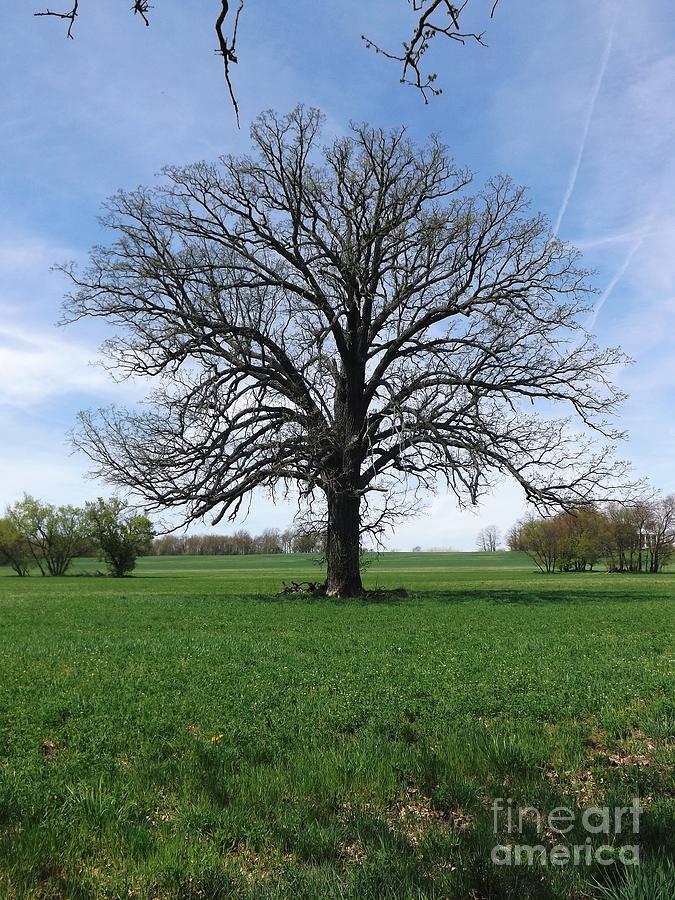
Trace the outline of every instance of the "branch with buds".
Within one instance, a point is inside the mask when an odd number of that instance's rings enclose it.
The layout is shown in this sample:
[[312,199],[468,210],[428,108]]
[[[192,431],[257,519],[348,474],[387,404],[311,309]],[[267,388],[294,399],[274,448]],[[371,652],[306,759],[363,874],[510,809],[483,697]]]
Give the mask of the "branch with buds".
[[[470,40],[484,45],[483,32],[463,31],[461,25],[466,7],[471,0],[465,0],[459,5],[455,5],[448,0],[408,0],[416,17],[410,38],[402,43],[403,51],[399,53],[386,50],[366,36],[361,35],[366,47],[387,58],[402,63],[401,83],[411,85],[420,91],[426,104],[430,97],[441,95],[442,89],[436,86],[437,73],[425,75],[421,72],[423,60],[433,38],[440,35],[462,44]],[[226,86],[238,126],[240,122],[240,111],[231,78],[231,66],[238,63],[236,47],[240,20],[246,0],[238,0],[236,7],[228,0],[220,0],[220,7],[215,24],[217,43],[216,54],[222,57]],[[54,11],[48,8],[33,15],[40,17],[53,17],[68,21],[67,37],[73,39],[76,20],[79,14],[79,0],[73,0],[71,9],[64,11]],[[132,12],[140,17],[146,26],[150,25],[149,13],[152,8],[149,0],[134,0],[131,6]],[[494,0],[489,15],[493,17],[499,0]]]
[[[436,87],[437,73],[423,74],[422,69],[423,59],[435,37],[439,35],[444,36],[463,45],[469,40],[484,46],[484,32],[463,31],[459,22],[470,0],[465,0],[459,7],[447,0],[410,0],[413,11],[418,15],[410,40],[402,42],[403,53],[387,51],[365,35],[360,36],[367,48],[402,64],[400,82],[411,86],[419,90],[426,105],[430,96],[439,96],[442,92],[442,88]],[[494,0],[490,14],[490,19],[494,16],[499,0]]]

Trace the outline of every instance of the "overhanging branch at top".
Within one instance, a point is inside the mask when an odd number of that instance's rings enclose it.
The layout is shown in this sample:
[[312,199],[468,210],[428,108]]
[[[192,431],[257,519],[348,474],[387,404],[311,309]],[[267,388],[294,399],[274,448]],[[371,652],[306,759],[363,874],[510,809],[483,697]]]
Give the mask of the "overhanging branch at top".
[[[400,81],[419,90],[426,104],[430,97],[442,94],[442,88],[436,86],[437,73],[424,75],[422,71],[423,60],[433,38],[439,35],[463,44],[468,40],[483,44],[484,31],[463,31],[464,14],[470,0],[455,5],[448,0],[408,0],[414,14],[414,21],[409,39],[402,42],[402,53],[386,50],[365,35],[361,36],[367,48],[401,64],[402,68]],[[240,122],[240,111],[232,80],[231,66],[238,63],[237,42],[241,15],[244,10],[246,0],[239,0],[236,4],[226,0],[219,0],[215,28],[217,43],[216,54],[222,56],[225,82],[238,127]],[[33,14],[39,17],[54,17],[68,22],[67,37],[73,40],[76,20],[80,14],[80,0],[72,0],[72,5],[69,9],[58,11],[47,8]],[[140,17],[147,27],[150,23],[150,11],[153,7],[148,0],[133,0],[131,11]],[[492,0],[490,19],[494,16],[499,0]]]

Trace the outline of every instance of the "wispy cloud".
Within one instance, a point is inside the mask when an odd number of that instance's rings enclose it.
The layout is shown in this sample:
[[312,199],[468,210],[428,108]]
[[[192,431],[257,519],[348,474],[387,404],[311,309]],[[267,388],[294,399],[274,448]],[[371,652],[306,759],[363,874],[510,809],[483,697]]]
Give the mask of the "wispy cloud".
[[629,246],[628,251],[603,292],[590,315],[586,325],[587,330],[593,331],[600,313],[613,292],[628,270],[635,256],[643,245],[647,236],[651,229],[651,222],[636,238],[633,243]]
[[588,238],[572,238],[571,243],[581,251],[590,251],[605,247],[610,247],[615,245],[635,242],[639,238],[646,238],[648,234],[648,230],[643,227],[636,229],[622,230],[612,233],[600,235]]
[[597,102],[603,83],[610,59],[614,39],[615,21],[613,21],[610,28],[600,64],[593,87],[582,130],[581,138],[577,153],[559,211],[556,218],[553,231],[557,235],[575,188],[582,162]]

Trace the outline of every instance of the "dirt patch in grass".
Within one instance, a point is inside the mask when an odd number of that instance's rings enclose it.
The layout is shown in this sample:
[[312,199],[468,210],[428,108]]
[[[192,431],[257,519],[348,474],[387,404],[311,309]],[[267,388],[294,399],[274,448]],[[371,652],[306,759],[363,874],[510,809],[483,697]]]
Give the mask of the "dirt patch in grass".
[[357,841],[342,841],[339,846],[339,859],[346,864],[356,865],[361,866],[367,860],[367,854],[361,843]]
[[576,804],[580,807],[585,807],[603,800],[606,786],[602,778],[598,779],[592,770],[586,769],[569,772],[561,771],[553,767],[549,767],[546,772],[546,776],[549,781],[560,787],[564,795],[572,795]]
[[638,729],[634,729],[628,742],[632,745],[630,749],[620,746],[609,747],[605,734],[595,730],[586,742],[586,746],[594,760],[615,767],[625,767],[634,766],[664,768],[657,766],[653,758],[653,754],[656,748],[656,742]]
[[61,749],[55,742],[48,738],[44,738],[40,745],[40,752],[43,758],[43,761],[47,764],[53,764],[56,762]]
[[470,828],[473,823],[473,819],[461,810],[440,810],[434,807],[432,799],[414,787],[408,787],[404,796],[398,800],[395,807],[387,811],[386,817],[389,827],[395,830],[399,830],[413,846],[419,844],[430,830],[434,829],[464,831]]
[[570,771],[560,770],[552,766],[547,769],[546,776],[548,780],[561,787],[563,793],[572,795],[575,801],[580,807],[602,803],[612,779],[608,777],[607,782],[602,774],[602,768],[621,770],[633,767],[646,768],[660,774],[666,774],[672,770],[672,766],[658,763],[654,758],[653,753],[657,749],[655,741],[637,729],[633,731],[629,740],[630,747],[618,745],[610,746],[610,741],[605,732],[595,729],[584,743],[589,757],[587,765],[583,768]]

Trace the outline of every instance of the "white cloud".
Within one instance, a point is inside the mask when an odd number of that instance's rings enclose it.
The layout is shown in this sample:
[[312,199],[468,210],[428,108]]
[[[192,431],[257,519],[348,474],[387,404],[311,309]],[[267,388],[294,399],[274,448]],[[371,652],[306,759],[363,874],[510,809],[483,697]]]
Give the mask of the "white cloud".
[[590,129],[594,114],[609,62],[615,33],[615,22],[613,21],[609,31],[598,72],[592,89],[589,103],[583,126],[578,150],[560,208],[553,227],[553,232],[557,235],[566,212],[575,188],[589,136]]
[[25,326],[21,328],[0,324],[0,382],[2,389],[0,396],[0,405],[20,406],[38,406],[57,396],[69,394],[73,392],[98,396],[110,390],[111,380],[102,368],[91,364],[91,349],[64,339],[60,340],[48,333]]
[[514,482],[501,482],[490,496],[485,497],[476,509],[460,509],[454,496],[440,494],[434,498],[423,514],[410,520],[396,528],[395,535],[386,541],[388,547],[408,551],[414,546],[420,546],[424,549],[439,548],[451,548],[457,550],[476,550],[476,539],[479,531],[488,524],[497,525],[503,535],[514,522],[526,513],[527,508],[522,491]]
[[55,504],[77,504],[94,499],[106,491],[101,485],[84,479],[85,469],[80,459],[69,456],[64,436],[60,434],[53,434],[49,443],[46,431],[42,430],[39,438],[32,441],[27,437],[20,451],[0,441],[0,467],[4,473],[0,485],[0,516],[5,507],[19,500],[26,493]]

